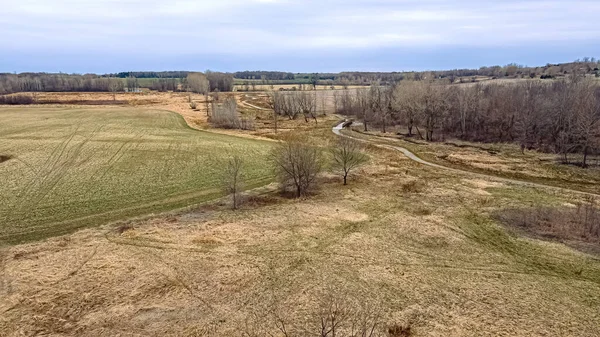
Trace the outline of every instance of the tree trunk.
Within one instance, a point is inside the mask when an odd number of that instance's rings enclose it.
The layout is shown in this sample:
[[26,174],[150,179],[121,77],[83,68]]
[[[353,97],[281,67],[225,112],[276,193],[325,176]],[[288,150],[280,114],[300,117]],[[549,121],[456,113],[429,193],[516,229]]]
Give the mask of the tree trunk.
[[423,139],[423,137],[418,127],[416,127],[416,129],[421,140]]
[[301,195],[301,187],[299,183],[296,187],[297,187],[297,197],[299,198]]
[[343,185],[347,185],[347,173],[346,173],[343,178]]

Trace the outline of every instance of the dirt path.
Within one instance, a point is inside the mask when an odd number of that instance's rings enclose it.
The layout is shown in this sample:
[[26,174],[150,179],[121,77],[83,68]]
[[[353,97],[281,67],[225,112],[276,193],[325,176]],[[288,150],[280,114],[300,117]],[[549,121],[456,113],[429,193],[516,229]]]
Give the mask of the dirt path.
[[494,175],[478,173],[470,171],[453,168],[429,162],[422,159],[407,149],[399,146],[379,144],[372,141],[351,136],[346,134],[342,134],[344,121],[331,129],[336,135],[350,138],[379,147],[398,151],[402,152],[405,156],[414,161],[424,165],[449,171],[460,173],[465,173],[476,176],[486,178],[492,178],[496,180],[522,186],[553,189],[559,191],[569,192],[591,196],[600,196],[600,194],[593,193],[576,190],[560,187],[531,182],[500,177]]
[[269,109],[260,107],[252,104],[245,101],[240,101],[242,106],[243,105],[256,109],[261,110],[271,110]]

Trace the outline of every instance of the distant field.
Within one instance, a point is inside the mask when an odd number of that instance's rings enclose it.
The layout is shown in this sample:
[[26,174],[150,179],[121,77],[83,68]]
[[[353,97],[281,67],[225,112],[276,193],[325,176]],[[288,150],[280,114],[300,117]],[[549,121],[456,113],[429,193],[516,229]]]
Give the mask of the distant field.
[[198,131],[189,128],[180,115],[167,111],[117,108],[87,109],[76,108],[0,108],[0,182],[0,241],[12,243],[37,239],[70,232],[78,228],[95,225],[115,220],[187,206],[223,195],[218,182],[220,161],[228,153],[239,153],[245,158],[248,175],[248,187],[258,186],[271,181],[269,166],[264,164],[270,145],[260,141]]

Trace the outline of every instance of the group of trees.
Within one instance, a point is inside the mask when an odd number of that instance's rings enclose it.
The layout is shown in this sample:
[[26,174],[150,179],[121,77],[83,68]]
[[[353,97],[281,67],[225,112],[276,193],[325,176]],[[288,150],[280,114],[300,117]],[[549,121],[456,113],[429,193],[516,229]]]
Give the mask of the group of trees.
[[221,128],[239,129],[246,130],[254,130],[254,116],[240,116],[237,110],[237,102],[235,97],[227,97],[222,103],[218,103],[216,99],[211,102],[211,113],[208,120],[214,125]]
[[143,71],[141,72],[122,72],[114,74],[105,74],[101,76],[106,77],[110,77],[127,78],[131,77],[140,78],[184,78],[188,76],[189,72],[187,71],[165,71],[161,72],[147,71]]
[[233,90],[234,80],[233,75],[229,73],[206,71],[205,74],[208,79],[210,86],[210,91],[229,92]]
[[109,78],[99,77],[95,75],[77,75],[55,74],[35,74],[4,74],[0,75],[0,94],[7,94],[21,92],[106,92],[123,91],[125,87],[124,81],[119,78]]
[[[142,86],[138,78],[150,78],[156,80],[145,81],[145,87],[158,91],[190,91],[198,93],[205,93],[209,91],[233,91],[233,78],[232,74],[207,71],[206,74],[194,72],[134,73],[120,73],[113,76],[88,74],[84,75],[66,74],[30,73],[14,74],[0,74],[0,95],[22,92],[119,92],[128,91],[133,92],[138,91]],[[180,75],[185,73],[185,77],[181,78],[173,77],[162,77],[169,75]],[[135,77],[135,73],[144,77]]]
[[271,81],[273,80],[277,81],[290,80],[294,80],[296,76],[292,73],[287,72],[269,71],[242,71],[234,73],[234,77],[238,79],[257,80],[267,80]]
[[280,116],[285,116],[292,120],[297,118],[302,115],[307,123],[309,118],[311,118],[317,122],[317,93],[314,91],[294,91],[290,92],[276,91],[270,92],[270,104],[275,113],[275,117]]
[[[300,197],[308,194],[314,189],[319,175],[324,167],[324,157],[320,148],[310,144],[309,138],[296,134],[287,136],[275,146],[271,154],[271,162],[283,192],[292,192],[295,197]],[[350,173],[368,161],[368,156],[364,153],[361,145],[356,140],[341,136],[330,150],[333,161],[332,168],[342,176],[344,185],[346,185]],[[225,164],[221,179],[224,191],[232,197],[232,208],[237,208],[240,204],[240,198],[239,193],[243,190],[244,176],[244,163],[240,156],[234,155],[229,158]]]
[[186,78],[185,85],[186,83],[188,91],[206,95],[210,90],[210,84],[208,78],[202,73],[190,73]]
[[371,125],[380,126],[384,132],[389,125],[402,125],[407,127],[409,136],[416,135],[431,142],[449,136],[471,141],[488,142],[515,142],[521,144],[522,148],[535,149],[560,154],[564,161],[568,163],[570,154],[582,154],[581,164],[586,167],[588,155],[600,152],[600,87],[594,80],[583,77],[572,77],[568,79],[550,82],[532,81],[503,84],[452,86],[429,81],[404,81],[392,86],[383,87],[376,84],[367,89],[358,89],[354,91],[345,91],[335,97],[335,108],[338,113],[356,116],[364,120],[365,130]]

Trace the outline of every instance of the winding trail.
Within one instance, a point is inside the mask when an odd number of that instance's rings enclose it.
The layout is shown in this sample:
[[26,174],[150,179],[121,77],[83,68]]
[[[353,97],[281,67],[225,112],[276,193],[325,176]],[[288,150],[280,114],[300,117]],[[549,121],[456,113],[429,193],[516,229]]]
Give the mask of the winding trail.
[[453,168],[429,162],[424,160],[405,148],[398,146],[379,144],[372,141],[351,136],[341,132],[344,128],[344,122],[341,123],[333,127],[332,130],[336,135],[343,137],[351,138],[377,147],[389,149],[402,152],[408,158],[418,163],[428,166],[458,173],[464,173],[475,176],[485,178],[491,178],[500,181],[512,184],[531,187],[552,189],[558,191],[568,192],[591,196],[600,197],[600,194],[571,189],[527,181],[505,178],[490,174],[486,174]]

